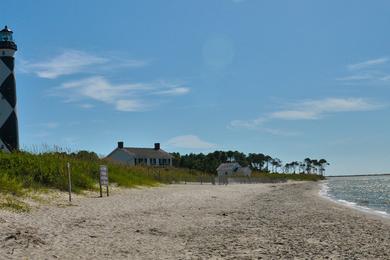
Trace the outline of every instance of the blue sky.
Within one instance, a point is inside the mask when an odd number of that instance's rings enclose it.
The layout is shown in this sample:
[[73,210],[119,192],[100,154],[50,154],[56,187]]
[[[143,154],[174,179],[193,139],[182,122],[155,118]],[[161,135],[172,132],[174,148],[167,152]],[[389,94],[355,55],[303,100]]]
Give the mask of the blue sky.
[[389,118],[390,74],[390,14],[390,1],[308,1],[213,0],[201,1],[132,1],[116,0],[115,4],[97,0],[37,1],[12,0],[2,7],[0,22],[12,28],[19,48],[16,57],[16,64],[20,142],[26,148],[40,147],[44,144],[62,146],[73,150],[86,149],[105,155],[115,147],[118,140],[123,140],[127,146],[152,147],[154,142],[161,142],[164,149],[171,152],[207,152],[219,149],[266,153],[285,161],[302,160],[306,157],[325,158],[331,163],[327,174],[379,173],[390,172],[390,122]]

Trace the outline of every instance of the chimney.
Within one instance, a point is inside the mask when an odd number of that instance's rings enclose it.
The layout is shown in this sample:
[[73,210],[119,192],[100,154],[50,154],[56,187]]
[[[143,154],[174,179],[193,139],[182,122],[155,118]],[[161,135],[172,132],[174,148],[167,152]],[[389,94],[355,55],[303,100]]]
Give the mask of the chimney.
[[119,149],[123,149],[124,147],[124,142],[123,141],[119,141],[118,143],[118,147]]
[[156,150],[160,150],[160,143],[154,143],[154,149]]

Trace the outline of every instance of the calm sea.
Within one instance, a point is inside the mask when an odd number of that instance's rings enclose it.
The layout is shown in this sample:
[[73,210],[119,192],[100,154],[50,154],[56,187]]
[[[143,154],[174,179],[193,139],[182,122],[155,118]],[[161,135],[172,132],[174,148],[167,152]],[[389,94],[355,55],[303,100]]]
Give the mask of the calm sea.
[[385,175],[381,176],[339,177],[327,177],[327,181],[324,182],[322,187],[321,194],[339,202],[359,209],[379,214],[390,216],[390,175]]

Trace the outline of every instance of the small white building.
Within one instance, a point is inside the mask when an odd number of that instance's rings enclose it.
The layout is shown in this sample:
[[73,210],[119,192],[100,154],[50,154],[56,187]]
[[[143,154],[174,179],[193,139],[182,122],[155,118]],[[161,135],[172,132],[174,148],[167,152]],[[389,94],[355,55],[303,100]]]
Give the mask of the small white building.
[[144,148],[128,147],[124,147],[124,142],[118,142],[118,147],[105,158],[115,162],[132,166],[137,165],[158,166],[162,167],[167,166],[172,166],[172,162],[173,156],[164,150],[160,149],[160,143],[155,143],[153,148]]
[[250,167],[246,166],[248,167],[242,167],[239,169],[240,175],[245,176],[251,176],[252,170],[251,171]]
[[239,163],[235,162],[231,162],[227,163],[221,163],[217,169],[218,176],[235,176],[233,175],[242,176],[250,176],[252,171],[251,170],[249,167],[242,167]]

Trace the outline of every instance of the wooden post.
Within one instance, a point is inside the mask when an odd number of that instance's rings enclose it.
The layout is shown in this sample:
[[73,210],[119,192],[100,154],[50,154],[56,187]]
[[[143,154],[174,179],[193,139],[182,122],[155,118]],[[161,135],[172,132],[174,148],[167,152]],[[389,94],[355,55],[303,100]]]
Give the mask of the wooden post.
[[71,187],[72,189],[71,184],[71,175],[70,168],[70,164],[68,161],[67,165],[68,177],[68,184],[69,190],[68,188],[69,194],[69,201],[70,203],[72,199],[71,196]]
[[99,179],[100,193],[100,197],[103,197],[102,192],[102,185],[100,176],[99,175]]

